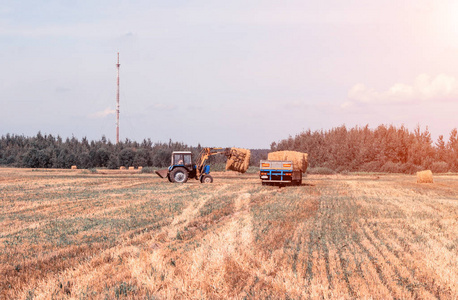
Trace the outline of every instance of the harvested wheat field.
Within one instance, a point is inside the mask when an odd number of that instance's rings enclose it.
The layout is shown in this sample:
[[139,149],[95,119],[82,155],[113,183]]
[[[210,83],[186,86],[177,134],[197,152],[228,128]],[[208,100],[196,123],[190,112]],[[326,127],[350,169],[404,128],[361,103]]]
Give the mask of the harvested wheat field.
[[334,175],[330,176],[308,175],[302,186],[282,188],[262,186],[256,174],[214,173],[214,184],[202,184],[194,180],[184,184],[173,184],[152,174],[128,173],[124,171],[42,170],[0,168],[0,299],[149,299],[294,298],[352,299],[357,298],[390,299],[457,299],[458,292],[458,176],[436,175],[432,184],[417,184],[415,175]]

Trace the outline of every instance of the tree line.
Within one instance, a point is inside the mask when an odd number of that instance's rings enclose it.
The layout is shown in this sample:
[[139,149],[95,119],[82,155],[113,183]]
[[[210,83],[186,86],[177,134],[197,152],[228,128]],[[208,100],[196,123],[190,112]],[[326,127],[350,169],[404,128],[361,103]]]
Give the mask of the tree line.
[[[74,137],[63,140],[60,136],[46,135],[39,132],[35,137],[26,137],[22,135],[16,135],[6,134],[0,138],[0,165],[17,167],[36,168],[70,168],[73,164],[83,169],[96,168],[105,168],[116,169],[121,166],[130,167],[146,166],[163,168],[169,166],[171,161],[171,155],[173,151],[192,151],[194,159],[198,157],[202,149],[200,145],[190,146],[180,142],[175,142],[171,140],[167,143],[154,143],[149,139],[144,139],[141,143],[127,139],[117,144],[110,142],[104,136],[98,141],[90,141],[86,138],[78,139]],[[267,150],[252,150],[252,163],[257,165],[261,158],[267,157]],[[225,157],[211,157],[210,163],[221,164],[225,162]]]
[[314,131],[308,130],[289,138],[271,144],[271,151],[286,150],[294,150],[308,153],[309,168],[324,168],[336,172],[352,172],[356,171],[371,172],[414,173],[420,170],[429,169],[435,172],[458,172],[458,132],[456,128],[451,131],[447,141],[442,134],[434,143],[427,128],[423,131],[418,125],[412,132],[402,125],[401,127],[381,125],[374,129],[370,129],[369,126],[348,128],[345,125],[327,130]]
[[[425,169],[430,169],[434,172],[458,172],[458,132],[456,128],[451,131],[447,140],[441,135],[434,143],[427,128],[423,131],[419,126],[412,131],[403,126],[399,127],[382,125],[372,130],[369,126],[348,128],[344,125],[328,130],[306,131],[271,144],[271,149],[257,149],[251,151],[251,165],[258,166],[259,160],[266,159],[269,151],[292,150],[309,153],[308,160],[310,170],[319,169],[331,172],[352,172],[356,171],[371,172],[412,173]],[[183,143],[170,141],[166,143],[160,142],[153,143],[150,139],[144,139],[141,143],[127,139],[117,144],[112,143],[104,137],[97,141],[90,141],[86,138],[78,139],[74,137],[63,139],[59,136],[39,133],[32,137],[7,134],[0,137],[0,165],[17,167],[38,168],[69,168],[73,165],[83,168],[110,168],[148,166],[163,168],[169,166],[172,152],[178,150],[191,151],[196,158],[202,149],[200,145],[190,146]],[[210,163],[223,164],[226,158],[216,156],[211,158]]]
[[191,147],[183,143],[169,141],[168,143],[154,143],[149,139],[145,139],[141,143],[127,139],[117,144],[113,144],[103,136],[100,141],[89,141],[85,137],[80,140],[74,137],[63,140],[60,136],[44,135],[39,132],[35,137],[27,137],[20,135],[13,135],[7,134],[0,139],[0,165],[5,165],[17,167],[38,168],[70,168],[73,164],[81,168],[91,168],[104,167],[114,169],[123,166],[127,167],[134,166],[146,166],[167,167],[170,163],[172,151],[177,149],[187,151],[192,151],[196,154],[200,153],[201,147]]

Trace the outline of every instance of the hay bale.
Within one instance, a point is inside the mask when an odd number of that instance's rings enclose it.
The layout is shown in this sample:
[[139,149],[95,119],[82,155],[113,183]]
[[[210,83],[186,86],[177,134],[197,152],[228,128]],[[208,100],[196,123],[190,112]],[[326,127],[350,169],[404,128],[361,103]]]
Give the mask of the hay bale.
[[304,173],[306,170],[308,166],[308,155],[309,154],[300,152],[294,151],[275,151],[277,152],[272,152],[268,153],[268,160],[278,160],[283,161],[288,160],[293,162],[293,169],[295,170],[299,170]]
[[76,165],[72,165],[71,168],[73,170],[77,169],[77,166]]
[[230,151],[226,164],[226,170],[231,170],[236,171],[241,173],[245,173],[247,170],[249,166],[251,155],[251,154],[250,150],[246,149],[238,148],[231,148]]
[[126,170],[126,167],[124,166],[120,166],[120,170]]
[[432,172],[431,170],[427,170],[423,171],[417,172],[417,183],[433,183],[433,179]]
[[139,166],[138,169],[140,171],[144,168],[141,166]]
[[129,168],[127,169],[131,170],[135,170],[135,167],[133,166],[129,166]]

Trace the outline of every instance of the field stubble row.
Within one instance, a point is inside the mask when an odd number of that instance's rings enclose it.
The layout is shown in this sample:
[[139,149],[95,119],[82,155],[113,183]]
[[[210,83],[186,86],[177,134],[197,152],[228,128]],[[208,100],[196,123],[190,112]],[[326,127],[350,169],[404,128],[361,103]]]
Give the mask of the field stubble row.
[[0,298],[174,298],[266,298],[395,298],[456,298],[458,294],[458,176],[438,177],[435,184],[419,185],[412,176],[394,175],[325,176],[309,175],[300,187],[277,188],[261,186],[255,175],[215,174],[215,182],[207,186],[193,181],[183,185],[172,184],[148,174],[85,174],[81,171],[51,171],[35,172],[25,169],[0,169],[0,248]]

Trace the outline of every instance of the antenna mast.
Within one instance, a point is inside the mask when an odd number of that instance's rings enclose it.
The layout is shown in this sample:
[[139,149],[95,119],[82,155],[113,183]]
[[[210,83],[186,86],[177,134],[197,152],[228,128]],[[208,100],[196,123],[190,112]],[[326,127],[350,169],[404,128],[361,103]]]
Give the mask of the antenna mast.
[[119,70],[120,66],[119,59],[119,51],[117,54],[117,65],[116,63],[117,71],[117,89],[116,102],[117,100],[116,109],[116,144],[120,143],[119,142],[119,114],[120,110],[119,99]]

